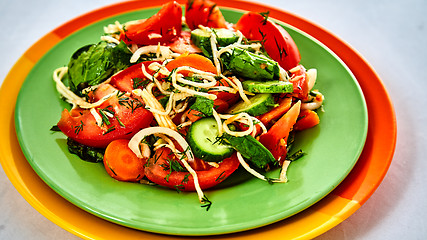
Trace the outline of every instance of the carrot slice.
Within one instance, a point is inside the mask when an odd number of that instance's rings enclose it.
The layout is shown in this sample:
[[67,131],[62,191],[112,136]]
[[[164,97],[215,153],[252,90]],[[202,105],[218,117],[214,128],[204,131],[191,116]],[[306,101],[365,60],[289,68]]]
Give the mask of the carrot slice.
[[288,112],[284,115],[270,128],[268,132],[261,135],[259,141],[272,153],[276,160],[280,159],[283,161],[285,158],[287,153],[286,148],[287,144],[286,142],[290,132],[297,120],[300,110],[301,102],[299,101],[291,107]]
[[[211,60],[201,55],[197,54],[184,54],[166,64],[167,70],[171,71],[176,68],[183,66],[187,66],[203,71],[207,72],[216,73],[216,69],[214,65]],[[185,76],[189,75],[189,71],[179,71]]]
[[291,106],[292,102],[292,97],[286,97],[288,98],[284,98],[279,101],[279,106],[278,106],[263,114],[257,117],[265,126],[271,125],[273,120],[276,120],[282,116],[288,111]]
[[140,180],[144,177],[144,164],[146,163],[146,159],[141,159],[136,156],[128,146],[129,140],[125,139],[119,139],[111,142],[107,147],[104,156],[104,166],[108,174],[115,179],[121,181],[125,181],[136,182]]

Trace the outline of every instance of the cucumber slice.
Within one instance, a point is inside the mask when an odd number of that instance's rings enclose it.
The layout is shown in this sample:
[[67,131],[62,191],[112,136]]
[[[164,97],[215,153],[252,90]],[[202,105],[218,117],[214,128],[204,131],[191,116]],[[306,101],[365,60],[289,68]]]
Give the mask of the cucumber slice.
[[[192,42],[206,53],[210,54],[211,52],[210,34],[209,32],[202,29],[196,29],[191,32],[191,38]],[[237,35],[234,31],[228,29],[224,29],[220,28],[222,29],[211,29],[216,35],[217,42],[218,46],[222,47],[227,46],[237,41],[239,37]]]
[[268,80],[279,79],[280,75],[280,69],[278,63],[264,55],[255,54],[247,50],[234,47],[232,54],[228,57],[224,59],[224,63],[227,67],[229,71],[240,76],[248,79],[261,80]]
[[278,80],[266,81],[264,82],[249,80],[242,82],[242,85],[245,90],[254,93],[292,93],[293,91],[293,85],[291,82],[287,82]]
[[247,104],[246,102],[242,101],[239,102],[233,106],[229,109],[228,113],[232,114],[236,114],[242,112],[246,112],[251,115],[253,116],[257,116],[269,111],[270,110],[275,106],[275,103],[273,95],[269,93],[261,93],[253,96],[249,98],[251,104]]
[[193,123],[189,129],[187,136],[187,141],[191,148],[193,152],[194,156],[205,161],[212,162],[218,162],[222,160],[231,156],[234,150],[231,146],[218,139],[218,126],[216,120],[213,118],[203,118]]

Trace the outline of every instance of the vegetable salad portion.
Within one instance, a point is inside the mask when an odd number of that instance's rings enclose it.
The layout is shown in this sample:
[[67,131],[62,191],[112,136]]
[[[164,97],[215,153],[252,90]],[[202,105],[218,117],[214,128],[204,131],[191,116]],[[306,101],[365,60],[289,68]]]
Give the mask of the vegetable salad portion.
[[[112,177],[120,181],[138,182],[164,186],[181,191],[195,191],[203,207],[209,208],[212,204],[202,191],[225,180],[239,168],[243,168],[256,177],[269,183],[287,182],[286,173],[290,163],[304,155],[304,151],[298,150],[289,155],[295,133],[320,124],[316,110],[321,109],[324,96],[318,91],[313,89],[317,73],[315,69],[306,70],[300,63],[300,56],[297,46],[285,29],[270,20],[267,12],[262,13],[252,12],[245,13],[236,24],[228,23],[215,3],[208,0],[189,0],[184,7],[174,1],[168,2],[154,15],[149,18],[122,23],[116,22],[104,27],[104,34],[97,43],[81,47],[71,57],[68,66],[56,69],[53,76],[58,91],[72,107],[63,111],[56,127],[66,135],[69,151],[88,161],[103,162],[107,173]],[[280,175],[273,179],[265,176],[265,171],[281,168]]]

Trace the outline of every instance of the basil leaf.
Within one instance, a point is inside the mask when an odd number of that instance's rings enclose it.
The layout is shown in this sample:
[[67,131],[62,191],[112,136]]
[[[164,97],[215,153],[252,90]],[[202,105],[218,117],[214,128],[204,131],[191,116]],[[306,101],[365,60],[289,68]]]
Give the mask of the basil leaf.
[[246,135],[241,137],[236,137],[228,134],[224,134],[225,138],[236,151],[240,152],[241,155],[251,163],[258,168],[263,169],[270,164],[277,164],[277,162],[269,150],[263,146],[260,142],[250,135]]
[[96,85],[101,83],[115,73],[130,66],[130,58],[132,54],[128,49],[125,43],[121,42],[120,44],[108,43],[104,41],[98,42],[100,43],[85,46],[77,50],[72,56],[68,65],[69,82],[70,88],[73,92],[81,96],[81,90],[90,86]]
[[214,101],[205,97],[200,96],[196,96],[196,99],[193,105],[189,106],[191,107],[189,108],[200,112],[206,116],[206,117],[214,115],[213,114]]

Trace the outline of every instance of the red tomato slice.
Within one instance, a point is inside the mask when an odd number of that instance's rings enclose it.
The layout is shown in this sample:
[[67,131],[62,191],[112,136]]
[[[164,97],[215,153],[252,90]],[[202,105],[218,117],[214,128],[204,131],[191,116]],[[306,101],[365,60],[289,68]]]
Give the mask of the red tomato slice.
[[267,19],[259,13],[253,12],[248,12],[241,17],[235,26],[236,30],[241,31],[244,36],[250,40],[255,40],[264,41],[264,47],[270,57],[274,60],[278,62],[280,66],[286,70],[288,70],[296,66],[300,61],[301,57],[298,49],[295,43],[287,31],[280,26]]
[[[209,91],[210,94],[213,94],[217,96],[217,100],[218,99],[225,101],[230,106],[234,104],[240,99],[240,95],[237,93],[232,93],[224,91]],[[230,87],[230,85],[226,80],[222,79],[221,79],[217,81],[217,86],[221,86]]]
[[[151,181],[160,185],[175,189],[178,189],[182,191],[194,191],[195,189],[194,180],[192,176],[189,172],[182,172],[174,171],[170,172],[168,168],[170,159],[177,160],[168,148],[162,148],[156,151],[155,156],[147,162],[145,169],[145,176]],[[218,168],[211,167],[207,170],[196,171],[201,189],[206,189],[215,186],[224,180],[236,170],[239,166],[239,162],[235,154],[231,157],[225,159],[220,163]]]
[[191,32],[187,31],[183,31],[182,33],[181,31],[181,36],[177,38],[171,43],[169,45],[170,49],[174,52],[181,54],[188,53],[200,53],[202,52],[200,48],[193,44],[191,40]]
[[144,21],[140,21],[134,24],[127,26],[123,34],[121,34],[120,39],[124,41],[127,44],[150,45],[154,45],[160,43],[162,44],[170,42],[173,39],[181,34],[182,24],[182,9],[179,3],[175,1],[171,1],[162,6],[158,13]]
[[215,3],[209,0],[189,0],[186,4],[186,12],[185,14],[186,22],[190,29],[196,29],[200,25],[207,27],[216,28],[227,28],[227,23],[221,12]]
[[115,87],[119,90],[125,92],[130,92],[134,89],[136,88],[143,87],[142,85],[144,80],[148,80],[141,70],[142,64],[144,64],[146,70],[149,74],[153,74],[153,71],[148,70],[148,66],[155,61],[148,61],[140,63],[131,66],[120,72],[111,77],[110,84]]
[[305,100],[308,98],[309,90],[308,84],[308,80],[305,68],[301,65],[298,65],[290,70],[291,76],[290,82],[293,84],[293,93],[296,97],[300,99]]
[[[129,139],[137,132],[141,129],[149,126],[153,119],[152,113],[144,108],[144,105],[137,99],[131,97],[119,96],[115,95],[96,108],[96,112],[102,117],[102,113],[113,115],[113,117],[107,117],[108,122],[104,122],[104,126],[98,126],[94,116],[88,109],[73,109],[69,112],[66,108],[62,113],[61,118],[57,125],[63,133],[72,139],[82,144],[93,147],[106,147],[112,141],[116,139]],[[101,92],[111,92],[112,87],[108,85],[104,85],[104,87],[97,88],[94,99],[98,99],[102,96],[106,96]]]

